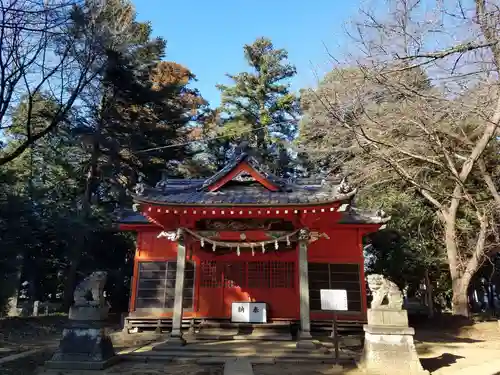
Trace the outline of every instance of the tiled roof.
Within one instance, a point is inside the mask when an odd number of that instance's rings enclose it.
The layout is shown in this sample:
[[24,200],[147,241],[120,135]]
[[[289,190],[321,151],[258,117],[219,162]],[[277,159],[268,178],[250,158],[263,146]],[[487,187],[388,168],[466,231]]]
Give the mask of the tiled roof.
[[205,181],[200,189],[205,189],[219,181],[229,173],[241,163],[245,161],[246,162],[263,176],[270,182],[277,187],[284,188],[285,183],[283,180],[276,177],[264,170],[262,164],[258,162],[255,158],[251,156],[247,153],[241,153],[234,158],[223,168],[211,177],[206,180]]
[[121,224],[151,224],[151,222],[143,215],[140,212],[136,212],[131,209],[124,209],[114,213],[114,217],[115,221]]
[[[134,197],[135,202],[149,203],[161,205],[186,205],[197,206],[201,205],[216,206],[251,205],[257,206],[312,205],[349,200],[355,195],[356,190],[347,185],[342,179],[328,180],[313,178],[290,180],[279,178],[264,170],[258,160],[246,153],[241,153],[216,174],[207,179],[168,179],[160,181],[154,188],[143,186],[136,190]],[[208,188],[222,179],[243,162],[245,162],[279,190],[272,192],[256,181],[227,183],[215,191],[210,192]]]
[[364,211],[354,207],[350,206],[348,210],[344,212],[339,222],[341,224],[385,224],[390,220],[390,216],[387,216],[384,211],[380,210],[376,211]]
[[211,205],[213,206],[222,205],[296,205],[321,204],[330,202],[347,200],[355,194],[355,189],[348,193],[343,193],[338,190],[340,185],[316,186],[301,185],[297,184],[292,186],[288,185],[291,189],[287,191],[272,192],[260,186],[242,186],[226,187],[217,191],[212,192],[199,190],[200,184],[193,184],[180,187],[168,187],[164,189],[152,188],[144,190],[143,194],[134,196],[134,200],[138,202],[146,202],[165,205],[171,204],[176,205]]

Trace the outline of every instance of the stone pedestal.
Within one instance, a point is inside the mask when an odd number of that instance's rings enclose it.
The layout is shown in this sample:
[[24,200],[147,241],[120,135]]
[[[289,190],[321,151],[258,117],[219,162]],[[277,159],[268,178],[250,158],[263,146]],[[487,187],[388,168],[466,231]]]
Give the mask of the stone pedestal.
[[64,328],[61,341],[58,348],[51,359],[46,363],[46,367],[52,369],[98,370],[109,366],[117,362],[118,358],[115,354],[112,342],[104,325],[104,320],[107,316],[109,307],[103,307],[88,305],[83,306],[75,306],[71,307],[69,315],[70,319],[68,325]]
[[419,360],[413,340],[414,329],[408,326],[407,312],[403,310],[377,309],[368,310],[368,325],[364,325],[365,339],[363,351],[359,367],[369,374],[392,375],[402,374],[409,375],[419,375],[430,374],[423,369]]

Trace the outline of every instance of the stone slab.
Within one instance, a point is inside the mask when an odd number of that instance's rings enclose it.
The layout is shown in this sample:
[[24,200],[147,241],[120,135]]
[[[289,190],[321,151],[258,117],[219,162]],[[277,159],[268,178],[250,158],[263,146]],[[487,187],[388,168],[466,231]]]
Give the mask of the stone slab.
[[253,333],[249,335],[237,335],[232,338],[235,340],[251,340],[256,341],[254,340],[271,341],[292,341],[293,339],[291,334],[281,334],[283,335],[267,333],[262,334],[258,333]]
[[377,326],[363,325],[363,329],[365,333],[365,340],[367,334],[378,335],[385,335],[387,336],[394,335],[398,336],[403,335],[407,335],[412,336],[416,333],[412,327],[387,326]]
[[48,369],[61,370],[101,370],[109,367],[118,363],[122,359],[118,356],[114,356],[104,361],[65,361],[57,360],[55,361],[51,360],[46,362],[45,365]]
[[249,360],[237,358],[238,359],[234,359],[226,361],[224,365],[224,370],[223,375],[254,375],[252,365]]
[[398,310],[383,308],[385,309],[367,309],[367,317],[368,325],[373,326],[384,326],[382,325],[397,326],[408,327],[408,315],[406,310]]
[[334,358],[332,353],[328,350],[324,351],[310,351],[290,350],[286,351],[274,350],[276,351],[270,350],[267,352],[260,352],[253,350],[217,351],[212,351],[208,350],[204,351],[190,351],[186,348],[179,349],[175,350],[173,349],[161,351],[140,351],[127,353],[123,353],[123,355],[127,354],[127,358],[133,357],[152,358],[176,357],[197,358],[215,356],[228,358],[229,357],[253,357],[255,356],[265,358],[263,357],[281,358],[314,359],[319,359],[317,360]]
[[184,338],[176,336],[172,336],[174,337],[170,337],[166,340],[153,346],[153,350],[164,350],[174,348],[182,347],[186,345],[186,341]]
[[311,340],[298,340],[296,344],[296,348],[301,349],[316,349],[316,344]]

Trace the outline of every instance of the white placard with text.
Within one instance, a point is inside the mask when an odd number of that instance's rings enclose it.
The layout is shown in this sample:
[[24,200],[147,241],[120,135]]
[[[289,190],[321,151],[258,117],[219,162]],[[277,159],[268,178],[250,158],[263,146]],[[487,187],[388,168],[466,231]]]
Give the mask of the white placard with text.
[[232,322],[249,323],[267,323],[267,310],[266,303],[252,302],[232,302],[232,311],[231,318]]
[[321,306],[321,310],[334,311],[347,311],[348,309],[347,290],[329,289],[320,289]]

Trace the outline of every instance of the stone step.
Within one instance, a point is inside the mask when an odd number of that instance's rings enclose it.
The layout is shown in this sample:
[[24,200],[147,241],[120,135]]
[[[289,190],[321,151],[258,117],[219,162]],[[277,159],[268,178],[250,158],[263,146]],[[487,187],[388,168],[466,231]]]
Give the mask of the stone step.
[[217,321],[205,320],[200,323],[200,328],[206,328],[210,327],[217,328],[237,328],[241,329],[248,328],[263,328],[290,329],[290,325],[291,325],[289,321],[280,321],[265,323],[235,323],[228,321]]
[[328,363],[353,364],[353,359],[341,355],[338,361],[331,355],[299,355],[295,354],[285,355],[273,355],[251,354],[246,355],[239,353],[188,353],[180,351],[181,352],[168,352],[168,354],[161,352],[148,352],[124,354],[120,356],[122,360],[128,361],[139,362],[161,361],[166,362],[187,362],[210,363],[223,363],[230,358],[244,358],[248,360],[252,363],[276,363],[280,362],[303,363]]
[[282,334],[264,333],[265,334],[257,333],[253,333],[255,334],[245,335],[238,335],[234,336],[233,340],[253,340],[274,341],[292,341],[293,339],[291,334],[290,333],[286,334]]
[[[312,354],[325,356],[334,354],[331,348],[328,352],[319,352],[319,350],[326,350],[324,349],[317,349],[317,351],[309,349],[299,348],[295,347],[295,343],[288,347],[256,346],[252,345],[252,343],[246,343],[231,347],[215,345],[187,345],[181,348],[175,347],[166,347],[162,349],[152,349],[156,352],[161,352],[165,353],[170,352],[197,353],[231,353],[235,354],[240,353],[245,353],[266,354],[279,352],[281,354],[287,354],[294,355],[299,354],[307,355]],[[137,348],[137,353],[150,353],[149,349],[155,347],[155,345],[147,345],[149,346]]]
[[211,355],[223,357],[232,357],[236,356],[241,357],[251,356],[272,357],[310,358],[319,358],[324,359],[333,358],[335,354],[328,352],[324,353],[316,352],[312,352],[277,349],[264,351],[248,350],[250,351],[242,350],[236,350],[232,351],[228,350],[221,350],[217,351],[213,350],[198,350],[196,351],[170,348],[162,350],[139,351],[128,353],[128,355],[136,355],[142,357],[152,357],[173,356],[186,357],[211,356]]
[[243,375],[254,375],[252,365],[249,360],[244,359],[237,358],[227,361],[224,365],[224,375],[236,375],[234,374]]
[[203,321],[199,328],[199,332],[196,334],[196,338],[200,340],[228,340],[241,339],[258,340],[281,341],[292,341],[291,327],[289,322],[283,322],[256,324],[240,323],[233,323],[225,321]]
[[254,333],[247,335],[241,335],[236,332],[231,333],[221,332],[210,332],[208,333],[204,332],[200,332],[195,335],[197,340],[252,340],[275,341],[292,341],[292,336],[290,333],[286,334],[266,333]]
[[225,336],[230,337],[234,336],[238,334],[238,329],[234,329],[214,328],[200,328],[200,329],[196,335],[204,335],[221,336]]

